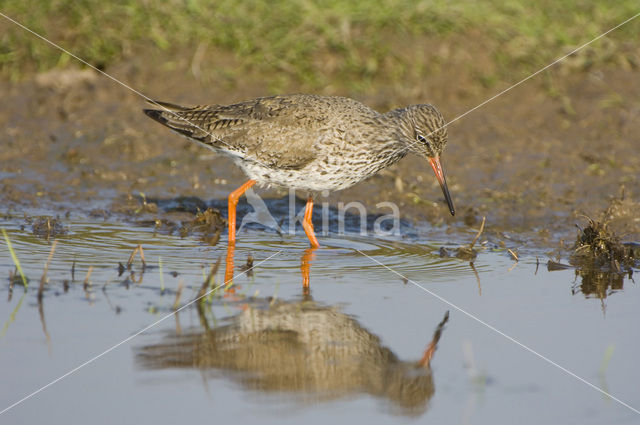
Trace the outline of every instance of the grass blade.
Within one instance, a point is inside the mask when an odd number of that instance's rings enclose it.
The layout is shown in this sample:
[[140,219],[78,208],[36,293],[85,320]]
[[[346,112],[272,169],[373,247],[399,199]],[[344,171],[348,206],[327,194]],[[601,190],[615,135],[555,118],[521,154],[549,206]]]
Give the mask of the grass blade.
[[13,248],[8,235],[5,229],[1,228],[4,237],[12,259],[21,277],[25,290],[28,288],[27,280],[24,274],[19,261]]

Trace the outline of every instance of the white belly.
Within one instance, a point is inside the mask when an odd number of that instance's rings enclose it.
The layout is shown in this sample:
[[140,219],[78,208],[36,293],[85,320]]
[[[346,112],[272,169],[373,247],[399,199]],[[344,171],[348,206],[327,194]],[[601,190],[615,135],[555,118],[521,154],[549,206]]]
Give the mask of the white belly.
[[238,165],[249,178],[257,181],[259,185],[272,186],[317,192],[326,191],[334,191],[344,189],[351,186],[361,180],[362,176],[351,175],[343,169],[328,165],[321,166],[317,161],[307,166],[297,170],[291,169],[277,169],[269,168],[253,162],[249,162],[241,159],[236,159],[234,162]]

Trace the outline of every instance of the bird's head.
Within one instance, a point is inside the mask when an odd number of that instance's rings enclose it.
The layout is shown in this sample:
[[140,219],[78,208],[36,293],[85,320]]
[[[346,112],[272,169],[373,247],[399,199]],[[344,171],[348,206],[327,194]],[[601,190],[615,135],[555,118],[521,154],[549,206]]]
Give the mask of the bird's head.
[[440,160],[440,156],[447,142],[447,129],[445,120],[440,113],[434,106],[426,104],[413,105],[403,109],[400,127],[403,137],[407,145],[407,149],[419,156],[428,159],[439,183],[441,187],[450,211],[452,215],[455,215],[455,211],[451,197],[449,193],[446,181]]

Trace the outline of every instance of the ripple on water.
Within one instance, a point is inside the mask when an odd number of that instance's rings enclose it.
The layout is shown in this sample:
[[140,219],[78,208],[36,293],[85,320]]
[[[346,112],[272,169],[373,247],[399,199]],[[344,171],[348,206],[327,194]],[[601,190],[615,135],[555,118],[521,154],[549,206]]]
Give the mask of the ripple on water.
[[[215,258],[210,255],[211,247],[205,246],[195,238],[182,238],[152,231],[154,229],[123,223],[80,221],[72,221],[66,223],[70,232],[57,238],[58,242],[49,270],[69,272],[71,265],[75,263],[76,270],[84,270],[91,265],[94,270],[109,270],[116,269],[120,263],[126,264],[133,249],[138,245],[142,245],[151,267],[157,266],[158,257],[171,268],[193,269],[193,261],[190,265],[188,259],[198,259],[199,266],[204,261],[212,262]],[[6,222],[1,225],[6,229],[11,241],[13,248],[25,271],[42,272],[43,263],[49,255],[52,241],[33,235],[28,228],[21,230],[20,223]],[[8,256],[2,259],[5,266],[11,266],[11,261]]]
[[[350,235],[344,238],[328,236],[321,239],[321,247],[315,250],[311,262],[313,273],[348,273],[362,271],[375,271],[381,273],[390,273],[384,270],[383,265],[411,278],[417,278],[427,275],[429,280],[451,279],[457,276],[468,276],[474,272],[467,262],[454,258],[442,258],[439,254],[439,247],[432,243],[412,241],[409,242],[401,239],[380,239],[355,235]],[[277,258],[286,259],[290,267],[297,268],[304,253],[309,251],[307,240],[301,235],[283,240],[275,240],[272,235],[269,240],[262,239],[255,231],[242,235],[238,250],[257,250],[265,258],[271,253],[282,251]],[[281,267],[281,264],[265,263],[262,267],[266,269],[276,269]],[[476,270],[484,270],[490,267],[484,263],[476,266]]]
[[[78,270],[83,270],[91,266],[96,270],[113,270],[120,263],[126,264],[132,250],[140,243],[153,267],[160,257],[168,269],[200,277],[202,265],[214,262],[226,253],[226,245],[221,243],[213,247],[204,244],[195,237],[184,238],[155,231],[151,228],[133,224],[91,220],[68,221],[68,233],[60,237],[50,269],[68,272],[74,261]],[[431,281],[469,275],[472,271],[468,263],[454,258],[440,258],[436,244],[423,241],[410,241],[401,238],[387,239],[350,235],[343,237],[330,235],[321,239],[322,247],[315,251],[311,261],[313,273],[348,273],[356,271],[371,271],[384,272],[381,264],[411,278],[427,277]],[[255,230],[249,230],[240,235],[236,248],[235,259],[239,265],[250,252],[259,261],[277,254],[277,261],[268,261],[258,267],[266,270],[299,269],[301,258],[308,249],[308,242],[303,234],[279,236],[272,233]],[[21,230],[19,221],[15,220],[3,223],[9,234],[15,250],[25,269],[41,272],[43,264],[49,253],[51,242],[33,235],[28,228]],[[489,266],[479,263],[477,270],[484,270]]]

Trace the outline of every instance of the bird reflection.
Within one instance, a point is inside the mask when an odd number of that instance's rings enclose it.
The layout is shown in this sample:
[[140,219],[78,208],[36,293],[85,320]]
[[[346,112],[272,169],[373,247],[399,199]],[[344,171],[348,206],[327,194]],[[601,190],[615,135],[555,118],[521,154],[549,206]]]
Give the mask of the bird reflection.
[[435,390],[430,364],[448,317],[448,311],[438,327],[419,361],[401,361],[390,349],[383,346],[379,338],[361,326],[355,319],[333,307],[324,306],[312,300],[310,296],[304,296],[302,301],[290,302],[267,300],[255,300],[247,304],[242,312],[228,319],[226,323],[211,329],[197,327],[190,331],[172,332],[159,343],[137,348],[137,363],[141,368],[155,370],[168,368],[210,370],[218,370],[249,389],[267,392],[286,392],[302,396],[305,401],[330,400],[357,394],[370,394],[387,401],[392,410],[402,414],[414,415],[424,413]]
[[310,247],[304,251],[304,253],[301,259],[301,271],[302,277],[303,295],[310,295],[310,266],[312,262],[315,258],[315,252],[317,249],[317,247]]

